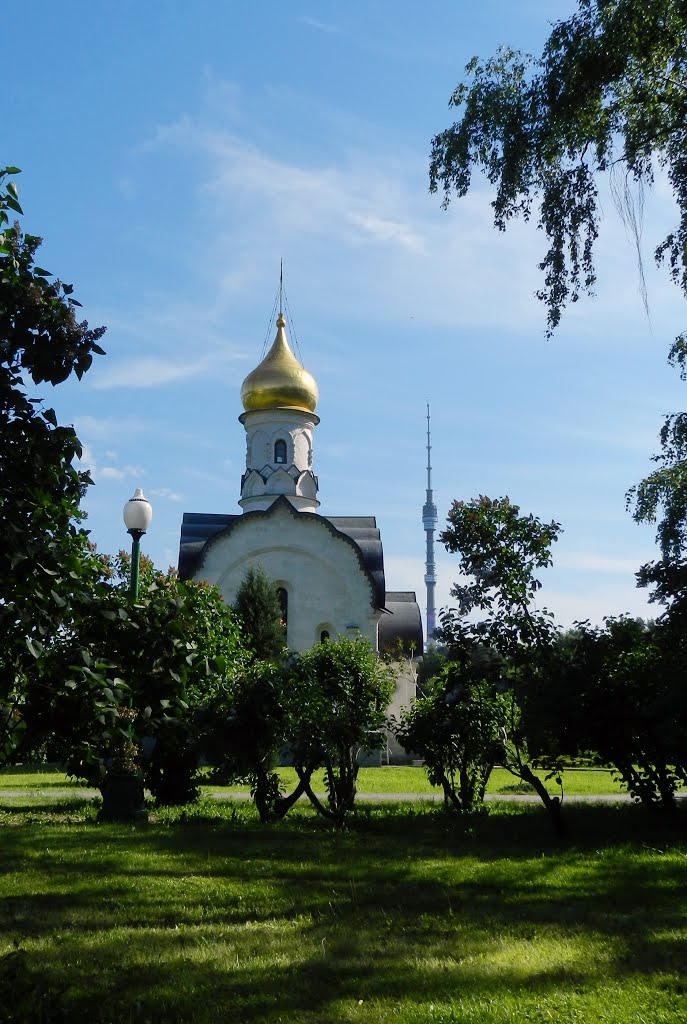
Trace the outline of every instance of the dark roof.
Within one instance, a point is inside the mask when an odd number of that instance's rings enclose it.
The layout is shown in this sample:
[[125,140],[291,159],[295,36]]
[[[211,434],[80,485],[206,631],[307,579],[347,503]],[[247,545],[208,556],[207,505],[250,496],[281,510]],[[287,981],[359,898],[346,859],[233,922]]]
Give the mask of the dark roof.
[[380,532],[376,525],[376,517],[327,517],[314,513],[297,512],[283,495],[265,511],[255,511],[239,514],[185,513],[182,521],[178,569],[181,579],[191,579],[201,565],[206,544],[223,532],[229,533],[238,521],[246,521],[251,517],[267,517],[279,502],[285,502],[294,515],[323,522],[333,534],[342,534],[355,549],[362,567],[370,579],[374,600],[374,607],[383,609],[385,600],[385,584],[383,554]]
[[393,652],[398,648],[399,641],[405,655],[420,655],[423,650],[423,632],[421,615],[415,592],[404,591],[386,592],[385,608],[392,614],[381,616],[378,629],[378,644],[380,652]]
[[182,521],[178,569],[180,579],[190,579],[194,574],[202,559],[202,552],[206,542],[232,524],[234,520],[239,519],[239,515],[200,513],[184,513]]

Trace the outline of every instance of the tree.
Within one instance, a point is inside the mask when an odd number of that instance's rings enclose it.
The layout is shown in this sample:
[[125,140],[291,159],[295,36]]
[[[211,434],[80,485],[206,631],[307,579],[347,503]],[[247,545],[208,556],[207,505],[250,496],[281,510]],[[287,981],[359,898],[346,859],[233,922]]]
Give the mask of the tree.
[[[72,772],[106,789],[113,771],[131,775],[141,773],[158,803],[185,803],[197,796],[196,773],[203,742],[207,707],[227,707],[232,678],[248,660],[237,623],[216,589],[203,583],[179,580],[174,569],[162,574],[144,559],[138,598],[133,604],[129,592],[129,556],[122,552],[117,558],[101,557],[102,574],[91,603],[68,630],[64,628],[50,646],[43,673],[30,688],[24,714],[33,736],[46,740],[54,756],[65,761]],[[152,756],[140,761],[141,746],[152,746]]]
[[[520,515],[520,508],[506,497],[495,499],[481,496],[469,502],[454,501],[448,515],[448,525],[439,537],[449,551],[460,554],[461,582],[454,585],[450,593],[458,599],[458,610],[450,609],[442,615],[439,639],[446,644],[451,661],[456,662],[458,673],[470,678],[477,668],[487,679],[491,671],[495,695],[502,690],[507,695],[509,714],[502,731],[501,763],[514,775],[531,785],[538,793],[558,830],[562,830],[559,799],[551,796],[532,768],[529,729],[537,726],[536,695],[556,633],[550,613],[536,608],[534,601],[542,585],[534,573],[552,563],[550,548],[562,530],[557,522],[544,523],[532,515]],[[491,748],[492,737],[487,731],[484,743]]]
[[[535,216],[549,243],[541,268],[545,282],[537,294],[547,306],[549,334],[556,328],[566,304],[593,290],[595,279],[594,250],[600,218],[599,181],[608,174],[617,205],[636,240],[642,288],[643,278],[639,242],[644,188],[651,185],[658,168],[667,176],[678,209],[677,223],[654,251],[657,264],[666,263],[673,282],[687,295],[687,13],[683,0],[578,0],[576,14],[555,24],[539,58],[504,48],[484,63],[475,58],[466,66],[467,78],[454,92],[449,104],[460,110],[460,119],[433,139],[430,166],[430,190],[442,189],[446,206],[453,195],[465,196],[471,187],[473,170],[482,170],[497,192],[492,204],[495,226],[503,231],[512,218]],[[662,549],[662,561],[642,568],[638,583],[655,586],[655,600],[668,604],[678,596],[683,610],[687,600],[687,568],[684,558],[687,517],[687,418],[684,413],[666,417],[661,434],[662,453],[654,458],[660,466],[627,495],[636,521],[653,523],[661,513],[657,537]],[[679,366],[683,380],[687,374],[687,334],[679,334],[669,350],[669,362]]]
[[238,589],[232,609],[240,622],[256,658],[260,660],[277,660],[284,652],[286,645],[285,625],[282,609],[274,586],[260,565],[247,569],[245,577]]
[[301,777],[290,794],[285,793],[279,776],[274,769],[283,750],[288,746],[294,727],[299,718],[299,698],[294,692],[287,667],[268,661],[254,661],[233,677],[230,696],[225,706],[216,705],[211,708],[215,726],[209,731],[213,741],[206,750],[213,764],[234,782],[248,782],[261,822],[279,821],[305,792],[314,769],[302,765]]
[[666,626],[669,620],[674,627],[683,631],[687,625],[687,413],[667,416],[660,435],[662,454],[652,457],[659,467],[627,493],[627,501],[636,522],[658,523],[656,538],[661,554],[661,559],[643,565],[637,574],[638,586],[653,588],[650,600],[664,606],[667,612],[663,619]]
[[418,661],[418,670],[416,684],[418,696],[426,696],[430,688],[429,683],[435,678],[440,675],[448,661],[446,651],[435,643],[431,642],[422,656]]
[[[296,659],[290,674],[291,689],[294,703],[289,745],[296,771],[311,802],[321,814],[342,825],[354,807],[359,752],[379,745],[387,708],[393,695],[394,681],[390,667],[374,653],[368,642],[360,638],[337,637],[319,643]],[[313,791],[309,782],[313,769],[323,766],[328,799],[326,807]]]
[[675,789],[687,779],[687,749],[685,743],[687,724],[687,697],[684,686],[687,670],[687,646],[682,633],[682,643],[676,644],[670,628],[627,617],[606,620],[603,629],[593,628],[587,623],[579,623],[552,664],[553,686],[557,699],[556,716],[566,725],[568,742],[596,751],[601,761],[614,766],[622,782],[634,797],[651,806],[659,805],[668,810],[675,810]]
[[99,570],[89,548],[86,532],[80,526],[80,499],[91,479],[75,466],[82,450],[73,428],[58,425],[54,411],[44,406],[34,389],[43,384],[58,385],[73,373],[80,379],[91,365],[94,354],[104,354],[98,343],[105,328],[90,329],[86,321],[78,322],[72,286],[60,282],[34,262],[42,239],[22,232],[18,222],[10,225],[10,214],[23,215],[13,177],[19,170],[11,166],[0,171],[0,439],[0,589],[0,760],[14,757],[25,735],[25,721],[21,712],[27,680],[40,672],[46,641],[72,620],[76,608],[87,601]]
[[[495,226],[502,231],[515,216],[528,220],[536,209],[537,223],[547,237],[548,250],[540,266],[545,282],[538,295],[547,306],[549,332],[554,330],[567,303],[576,301],[582,291],[592,291],[595,281],[594,250],[600,217],[599,177],[609,172],[620,207],[631,227],[641,215],[641,188],[652,183],[657,167],[666,172],[678,207],[678,223],[656,249],[656,262],[667,261],[672,279],[687,295],[687,173],[686,144],[687,83],[686,10],[681,0],[579,0],[576,14],[555,24],[539,58],[505,48],[483,63],[475,58],[466,66],[467,80],[456,87],[449,104],[461,112],[460,120],[433,138],[430,167],[430,190],[443,189],[445,206],[454,194],[465,197],[471,186],[473,169],[482,170],[497,192],[492,204]],[[671,357],[685,366],[687,343],[682,335],[671,348]],[[639,204],[632,204],[632,184],[639,188]]]
[[471,670],[451,661],[442,674],[428,682],[426,695],[415,700],[409,709],[405,709],[395,732],[397,738],[406,750],[422,757],[431,784],[442,788],[445,805],[463,814],[474,813],[483,803],[486,787],[494,765],[501,758],[504,733],[508,726],[510,709],[506,696],[474,665]]

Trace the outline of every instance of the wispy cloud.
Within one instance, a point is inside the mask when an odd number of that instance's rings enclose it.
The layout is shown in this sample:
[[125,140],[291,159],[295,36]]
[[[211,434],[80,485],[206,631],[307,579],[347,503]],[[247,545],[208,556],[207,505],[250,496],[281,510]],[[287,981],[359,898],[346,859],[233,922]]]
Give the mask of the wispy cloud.
[[340,32],[339,28],[333,24],[324,22],[311,16],[304,15],[297,18],[297,22],[304,24],[321,32],[328,34],[336,34]]
[[159,497],[177,503],[184,502],[184,495],[168,488],[157,488],[150,492],[152,496]]
[[417,252],[424,252],[424,243],[420,235],[404,224],[397,221],[376,216],[353,213],[351,217],[352,222],[358,224],[375,240],[381,242],[396,242],[404,248]]
[[160,386],[186,377],[199,375],[199,366],[193,362],[174,362],[169,359],[150,357],[144,357],[139,359],[110,364],[93,382],[93,386],[99,390],[115,388],[147,388]]
[[[75,426],[78,436],[89,442],[97,440],[118,441],[121,437],[142,436],[150,429],[150,424],[140,417],[130,415],[121,417],[96,417],[91,415],[78,413],[75,419]],[[108,457],[114,457],[113,453],[107,450],[104,454]]]
[[[205,377],[217,377],[224,367],[231,366],[246,361],[243,351],[232,351],[228,346],[224,351],[210,350],[192,360],[188,359],[187,352],[188,346],[184,345],[183,349],[170,346],[166,356],[147,356],[118,361],[114,359],[92,376],[91,383],[95,390],[108,390],[117,388],[136,389],[145,389],[156,388],[181,380],[199,379]],[[232,379],[240,379],[241,371],[238,367],[232,374]]]
[[[484,326],[535,327],[536,317],[530,298],[537,284],[536,263],[541,246],[537,237],[515,224],[507,236],[494,236],[487,197],[473,197],[445,213],[436,198],[427,197],[425,154],[400,150],[385,154],[351,149],[333,164],[290,161],[233,132],[185,115],[173,123],[160,126],[141,149],[149,156],[173,148],[206,158],[197,189],[208,210],[199,217],[227,226],[208,248],[208,272],[214,275],[219,265],[227,290],[255,288],[258,268],[274,261],[276,253],[286,253],[291,266],[307,267],[310,298],[333,311],[345,309],[345,296],[355,293],[359,314],[389,319],[421,316],[425,324],[433,322]],[[336,250],[336,274],[332,273],[332,254]]]
[[93,480],[108,480],[139,479],[145,475],[145,470],[139,465],[124,465],[120,466],[112,465],[101,465],[92,447],[85,442],[82,447],[82,454],[79,464],[80,468],[89,472]]

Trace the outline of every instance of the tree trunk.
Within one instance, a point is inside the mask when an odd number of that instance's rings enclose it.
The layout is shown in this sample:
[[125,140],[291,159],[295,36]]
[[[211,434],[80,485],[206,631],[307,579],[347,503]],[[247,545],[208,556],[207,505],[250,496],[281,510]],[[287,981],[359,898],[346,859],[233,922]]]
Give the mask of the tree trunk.
[[520,778],[531,785],[540,797],[548,813],[556,834],[560,836],[568,836],[567,827],[562,817],[562,806],[560,797],[552,797],[548,792],[543,782],[538,778],[527,764],[520,764],[517,772],[510,769],[511,773]]

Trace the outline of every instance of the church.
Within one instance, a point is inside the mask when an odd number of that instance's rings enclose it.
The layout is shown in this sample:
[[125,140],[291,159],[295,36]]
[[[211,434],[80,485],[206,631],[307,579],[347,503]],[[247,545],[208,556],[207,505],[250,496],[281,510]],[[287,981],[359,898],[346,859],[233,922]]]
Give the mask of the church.
[[226,603],[231,605],[249,567],[260,565],[278,590],[290,651],[304,651],[319,641],[341,635],[366,638],[375,651],[405,654],[399,665],[396,692],[390,714],[409,702],[415,694],[413,656],[423,654],[422,616],[413,591],[386,591],[382,542],[374,516],[326,516],[319,514],[318,479],[314,471],[314,433],[320,419],[315,412],[319,396],[316,380],[297,360],[287,342],[285,317],[279,311],[274,342],[258,366],[244,379],[241,390],[242,413],[239,417],[246,436],[246,467],[240,482],[239,514],[186,512],[182,521],[178,572],[182,579],[204,580],[216,585]]

